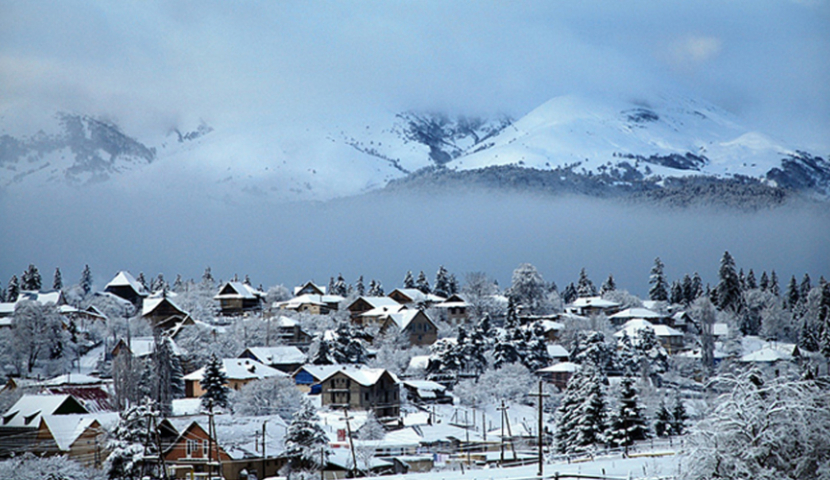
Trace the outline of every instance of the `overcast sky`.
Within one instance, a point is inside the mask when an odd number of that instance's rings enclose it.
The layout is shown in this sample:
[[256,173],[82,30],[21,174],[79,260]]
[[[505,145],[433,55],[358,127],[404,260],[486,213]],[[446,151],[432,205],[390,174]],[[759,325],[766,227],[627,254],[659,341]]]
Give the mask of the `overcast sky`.
[[685,91],[700,96],[741,116],[748,124],[799,147],[826,149],[830,130],[830,10],[826,1],[574,1],[435,2],[431,1],[289,2],[10,1],[0,0],[0,114],[20,127],[36,113],[49,114],[56,109],[90,113],[116,120],[129,132],[155,131],[204,119],[217,127],[252,122],[273,124],[324,123],[380,111],[426,108],[458,113],[504,112],[518,117],[554,96],[588,90],[616,91],[629,94],[656,89]]

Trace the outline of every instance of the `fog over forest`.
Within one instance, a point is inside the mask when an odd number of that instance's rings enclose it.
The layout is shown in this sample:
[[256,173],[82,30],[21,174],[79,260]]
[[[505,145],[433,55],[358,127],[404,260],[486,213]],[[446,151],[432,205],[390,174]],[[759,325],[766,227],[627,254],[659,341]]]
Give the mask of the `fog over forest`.
[[577,278],[582,266],[597,285],[612,272],[619,286],[642,296],[647,292],[649,271],[657,255],[664,261],[668,278],[679,278],[686,273],[699,272],[705,282],[716,282],[718,263],[725,249],[734,255],[739,268],[776,271],[782,280],[808,272],[815,278],[830,271],[830,250],[826,244],[830,227],[830,213],[818,206],[786,206],[758,212],[679,210],[627,205],[580,197],[542,197],[518,194],[474,193],[421,196],[414,194],[373,194],[321,203],[236,202],[211,200],[184,185],[180,192],[138,189],[129,193],[101,185],[78,190],[4,197],[0,203],[0,216],[5,224],[1,232],[0,278],[5,286],[12,274],[19,274],[33,262],[47,278],[58,265],[66,282],[76,282],[85,263],[91,266],[97,287],[102,287],[121,268],[154,276],[160,272],[172,281],[176,274],[198,279],[207,265],[211,266],[217,279],[249,274],[254,284],[290,286],[310,279],[326,285],[330,276],[340,273],[351,283],[360,275],[380,280],[387,291],[400,286],[406,270],[425,270],[431,282],[439,265],[444,265],[462,281],[466,272],[483,271],[508,286],[512,271],[521,262],[533,263],[548,281],[555,281],[561,288]]

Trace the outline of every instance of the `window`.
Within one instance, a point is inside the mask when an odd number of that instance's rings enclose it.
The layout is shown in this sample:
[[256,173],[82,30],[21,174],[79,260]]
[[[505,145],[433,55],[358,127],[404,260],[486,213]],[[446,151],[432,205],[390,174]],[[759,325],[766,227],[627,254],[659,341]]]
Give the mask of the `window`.
[[202,440],[202,456],[207,457],[209,453],[209,442],[207,439],[203,439],[205,440]]
[[186,456],[188,457],[192,457],[193,452],[197,451],[198,447],[198,441],[189,439],[187,440],[186,441]]

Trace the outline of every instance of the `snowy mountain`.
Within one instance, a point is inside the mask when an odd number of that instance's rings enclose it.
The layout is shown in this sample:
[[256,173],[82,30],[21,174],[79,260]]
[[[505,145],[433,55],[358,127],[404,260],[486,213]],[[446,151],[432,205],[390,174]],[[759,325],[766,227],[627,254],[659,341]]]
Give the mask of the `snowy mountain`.
[[0,188],[61,184],[80,185],[109,181],[127,186],[145,182],[173,187],[183,178],[200,193],[224,200],[243,197],[288,200],[322,200],[380,189],[393,179],[397,185],[416,179],[422,184],[438,175],[445,179],[450,171],[462,182],[464,174],[515,175],[518,168],[523,176],[552,174],[569,183],[595,182],[635,191],[666,187],[674,179],[697,178],[749,181],[772,188],[785,187],[824,197],[830,194],[830,162],[743,126],[739,119],[713,105],[683,96],[656,95],[648,99],[572,95],[554,98],[514,122],[506,116],[492,119],[419,112],[377,115],[372,119],[356,119],[352,125],[279,126],[255,125],[213,127],[203,123],[187,128],[172,128],[140,140],[121,130],[117,124],[83,115],[57,114],[52,124],[34,134],[13,136],[0,129]]

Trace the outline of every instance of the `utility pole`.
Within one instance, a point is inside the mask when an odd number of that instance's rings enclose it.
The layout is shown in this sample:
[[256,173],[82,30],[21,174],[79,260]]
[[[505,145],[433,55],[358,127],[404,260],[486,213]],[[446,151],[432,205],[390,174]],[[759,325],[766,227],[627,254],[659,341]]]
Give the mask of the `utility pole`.
[[501,405],[498,409],[501,413],[501,433],[500,437],[501,441],[500,446],[500,467],[502,467],[504,462],[504,437],[505,417],[506,411],[509,407],[505,406],[504,401],[505,400],[501,400]]
[[543,455],[543,401],[544,397],[548,397],[549,395],[543,393],[543,383],[540,379],[538,386],[538,393],[530,393],[529,396],[534,396],[538,398],[538,473],[537,473],[541,480],[543,473],[543,466],[544,462]]
[[262,426],[262,469],[261,478],[266,478],[267,476],[266,471],[265,473],[266,467],[267,456],[266,447],[266,426],[267,420],[264,420]]
[[353,473],[352,471],[353,478],[357,476],[358,467],[356,457],[349,420],[348,407],[344,407],[344,411],[347,430],[353,463]]

